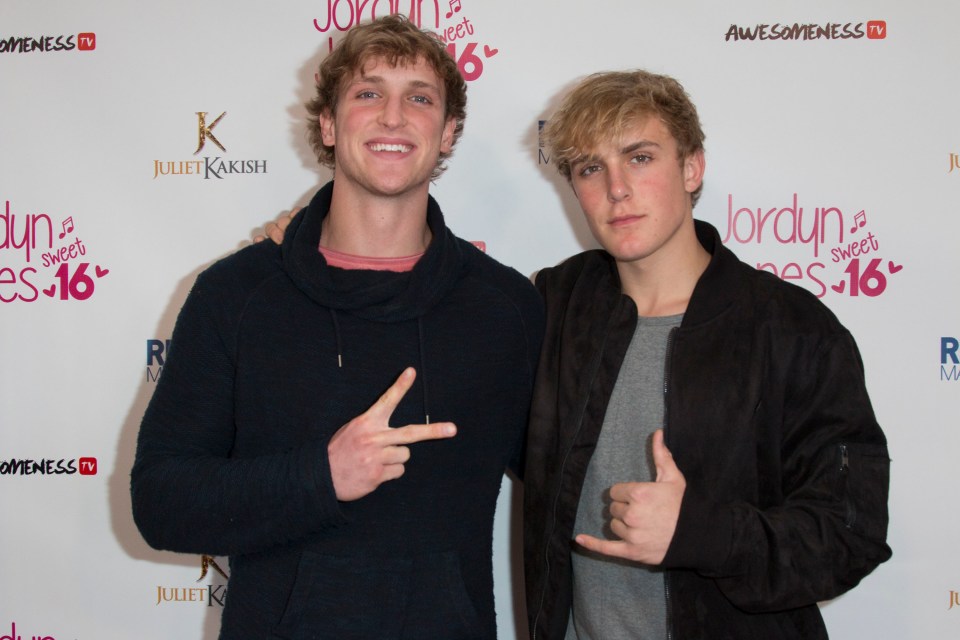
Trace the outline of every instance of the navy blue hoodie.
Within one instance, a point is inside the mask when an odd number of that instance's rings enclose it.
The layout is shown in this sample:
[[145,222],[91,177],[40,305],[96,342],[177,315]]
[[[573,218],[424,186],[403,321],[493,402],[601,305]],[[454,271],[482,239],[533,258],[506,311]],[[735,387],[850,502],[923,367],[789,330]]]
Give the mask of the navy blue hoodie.
[[[329,208],[332,182],[292,222],[281,247],[268,242],[250,246],[216,263],[199,276],[180,313],[163,373],[142,422],[131,486],[134,518],[146,541],[155,548],[195,554],[229,555],[231,572],[220,638],[417,638],[494,638],[496,631],[492,586],[492,523],[503,471],[520,461],[532,384],[543,328],[542,301],[527,279],[454,236],[445,226],[440,209],[431,197],[426,215],[434,239],[412,272],[349,271],[328,267],[318,248],[321,223]],[[334,493],[326,451],[330,437],[345,423],[368,409],[408,365],[417,368],[418,378],[392,415],[391,426],[446,420],[458,424],[455,438],[414,444],[405,474],[355,502],[339,502]]]

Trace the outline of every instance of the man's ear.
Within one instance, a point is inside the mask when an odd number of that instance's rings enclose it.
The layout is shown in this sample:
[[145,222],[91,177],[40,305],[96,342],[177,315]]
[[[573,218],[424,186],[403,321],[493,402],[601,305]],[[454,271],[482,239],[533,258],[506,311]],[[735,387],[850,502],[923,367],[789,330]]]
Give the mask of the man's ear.
[[685,189],[688,193],[692,193],[698,189],[702,183],[705,170],[705,156],[704,151],[700,149],[688,155],[683,161],[683,176],[685,185]]
[[456,118],[450,117],[445,122],[441,138],[440,148],[440,152],[447,154],[452,151],[456,126]]
[[322,141],[325,146],[331,147],[335,147],[335,117],[328,111],[324,111],[318,118],[320,124]]

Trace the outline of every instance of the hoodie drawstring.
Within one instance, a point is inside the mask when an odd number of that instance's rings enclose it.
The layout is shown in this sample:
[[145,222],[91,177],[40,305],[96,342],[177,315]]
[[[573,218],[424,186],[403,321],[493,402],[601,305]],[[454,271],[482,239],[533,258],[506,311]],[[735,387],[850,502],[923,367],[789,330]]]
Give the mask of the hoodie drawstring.
[[342,369],[342,350],[340,330],[335,308],[329,308],[334,329],[337,353],[338,367]]
[[425,355],[425,344],[422,317],[418,317],[419,350],[420,354],[420,368],[421,382],[423,397],[423,403],[425,415],[425,424],[430,424],[429,406],[428,399],[428,387],[426,374]]
[[[426,372],[426,364],[424,330],[422,317],[417,317],[418,328],[419,352],[420,361],[418,372],[420,379],[422,389],[425,424],[430,424],[430,419],[428,395],[428,388]],[[329,308],[335,336],[338,367],[342,369],[342,344],[340,331],[337,314],[335,309]]]

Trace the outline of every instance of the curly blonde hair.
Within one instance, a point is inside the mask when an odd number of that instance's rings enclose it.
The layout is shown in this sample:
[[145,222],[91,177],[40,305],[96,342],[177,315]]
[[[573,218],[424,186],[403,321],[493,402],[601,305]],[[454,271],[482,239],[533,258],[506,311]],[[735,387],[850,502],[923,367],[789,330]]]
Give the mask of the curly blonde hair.
[[[456,121],[452,145],[456,144],[463,131],[466,113],[466,84],[454,60],[447,52],[444,44],[436,34],[418,28],[403,15],[392,14],[352,28],[320,65],[315,97],[305,105],[310,116],[308,123],[308,138],[321,164],[329,168],[335,168],[335,149],[323,143],[319,117],[324,114],[334,117],[341,88],[370,62],[381,58],[392,66],[414,64],[422,60],[431,66],[444,88],[445,119],[452,118]],[[432,178],[437,178],[446,168],[445,161],[452,153],[440,153]]]

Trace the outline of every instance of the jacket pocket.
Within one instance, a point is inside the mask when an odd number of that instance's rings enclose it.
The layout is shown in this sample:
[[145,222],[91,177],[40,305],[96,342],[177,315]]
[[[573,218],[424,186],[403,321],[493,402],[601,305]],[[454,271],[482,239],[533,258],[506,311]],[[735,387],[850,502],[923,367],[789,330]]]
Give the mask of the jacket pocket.
[[464,585],[457,553],[451,552],[394,558],[339,557],[304,551],[286,610],[274,633],[275,638],[286,640],[343,640],[458,639],[471,640],[481,638],[479,618]]
[[409,639],[477,640],[484,637],[476,609],[467,591],[458,554],[454,550],[420,557],[416,567],[416,575],[411,582],[413,594],[407,623],[402,638]]
[[287,640],[358,640],[396,637],[404,609],[403,576],[405,572],[402,561],[388,559],[382,563],[361,557],[339,557],[319,554],[307,551],[302,556],[293,590],[282,618],[275,632],[275,637]]
[[845,524],[847,528],[867,537],[881,540],[885,539],[888,523],[887,506],[889,486],[889,459],[886,446],[875,444],[841,443],[838,447],[838,458],[840,477],[840,496],[845,509]]

